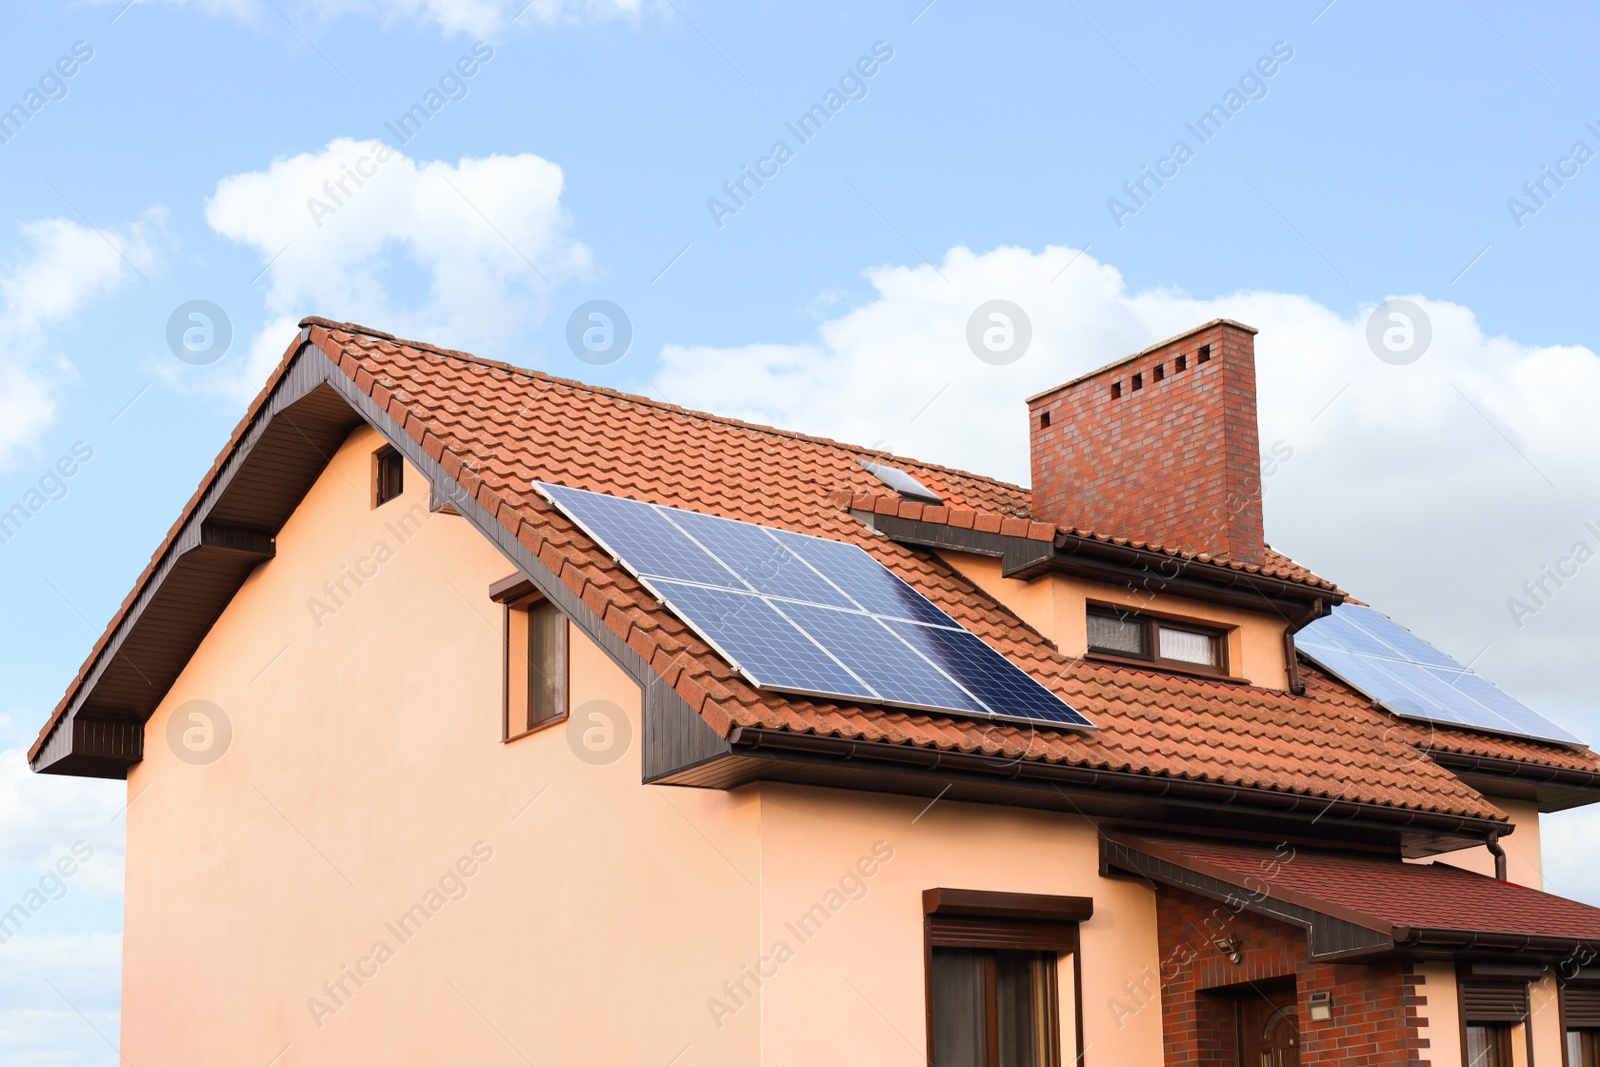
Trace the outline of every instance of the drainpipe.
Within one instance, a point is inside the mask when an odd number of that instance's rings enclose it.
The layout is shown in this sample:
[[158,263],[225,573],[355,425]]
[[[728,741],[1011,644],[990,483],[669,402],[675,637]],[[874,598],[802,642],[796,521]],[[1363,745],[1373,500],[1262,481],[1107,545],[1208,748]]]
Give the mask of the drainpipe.
[[1504,848],[1499,843],[1499,831],[1491,831],[1487,834],[1486,845],[1495,861],[1495,878],[1499,881],[1504,882],[1508,880],[1507,873],[1507,858]]

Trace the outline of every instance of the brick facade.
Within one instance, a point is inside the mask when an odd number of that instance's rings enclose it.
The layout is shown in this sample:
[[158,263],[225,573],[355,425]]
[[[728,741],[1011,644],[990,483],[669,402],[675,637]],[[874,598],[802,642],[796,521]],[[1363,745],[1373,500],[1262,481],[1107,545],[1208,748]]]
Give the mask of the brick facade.
[[1220,320],[1030,400],[1034,519],[1255,563],[1261,562],[1264,547],[1253,340],[1255,330],[1226,320]]
[[[1162,886],[1156,891],[1161,960],[1161,1002],[1167,1067],[1237,1067],[1235,997],[1246,982],[1269,986],[1294,981],[1302,1039],[1300,1049],[1302,1067],[1378,1067],[1429,1063],[1419,1028],[1426,1025],[1423,980],[1405,962],[1359,963],[1314,963],[1308,959],[1305,932],[1296,927],[1235,909],[1228,904]],[[1309,996],[1324,991],[1332,994],[1332,1019],[1320,1023],[1309,1019]],[[1241,961],[1235,965],[1213,943],[1229,932],[1241,942]]]

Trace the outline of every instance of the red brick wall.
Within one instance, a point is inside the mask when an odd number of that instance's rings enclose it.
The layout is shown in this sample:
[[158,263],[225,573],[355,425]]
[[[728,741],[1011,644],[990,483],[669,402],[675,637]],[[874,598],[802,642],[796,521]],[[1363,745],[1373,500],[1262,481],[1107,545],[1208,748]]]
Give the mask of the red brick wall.
[[[1264,555],[1253,339],[1255,331],[1221,320],[1115,366],[1031,400],[1033,518],[1255,563]],[[1199,362],[1201,346],[1209,346],[1209,360]],[[1177,370],[1177,357],[1185,358],[1186,369]]]
[[[1373,1067],[1430,1063],[1418,1031],[1426,1001],[1421,990],[1424,979],[1403,963],[1312,963],[1308,958],[1305,933],[1297,927],[1256,916],[1203,897],[1162,887],[1156,892],[1161,956],[1161,1002],[1167,1067],[1236,1067],[1234,991],[1244,983],[1294,979],[1302,1037],[1301,1062],[1304,1067]],[[1332,1019],[1316,1023],[1309,1018],[1309,995],[1323,991],[1332,993]],[[1234,965],[1212,943],[1228,931],[1241,941],[1242,962]]]

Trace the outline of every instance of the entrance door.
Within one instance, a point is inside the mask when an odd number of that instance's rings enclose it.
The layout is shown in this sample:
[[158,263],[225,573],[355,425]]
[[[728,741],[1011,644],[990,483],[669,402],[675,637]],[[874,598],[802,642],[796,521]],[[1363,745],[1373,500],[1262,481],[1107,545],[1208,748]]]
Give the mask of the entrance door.
[[1297,1017],[1295,988],[1290,986],[1281,988],[1259,987],[1247,988],[1239,994],[1239,1037],[1241,1067],[1300,1067],[1299,1049],[1300,1037]]

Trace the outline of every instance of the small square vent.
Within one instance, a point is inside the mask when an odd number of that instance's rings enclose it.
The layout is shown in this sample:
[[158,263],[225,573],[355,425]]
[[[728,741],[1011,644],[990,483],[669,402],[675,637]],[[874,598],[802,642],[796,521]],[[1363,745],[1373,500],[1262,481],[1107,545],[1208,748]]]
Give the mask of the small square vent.
[[930,505],[939,506],[944,503],[941,497],[929,489],[908,473],[897,468],[860,459],[861,466],[906,500]]

